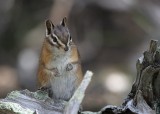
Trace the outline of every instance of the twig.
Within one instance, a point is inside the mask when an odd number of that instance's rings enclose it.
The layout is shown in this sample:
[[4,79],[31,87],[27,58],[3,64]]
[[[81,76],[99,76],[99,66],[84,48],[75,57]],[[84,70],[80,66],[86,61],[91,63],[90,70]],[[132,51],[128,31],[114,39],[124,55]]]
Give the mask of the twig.
[[85,93],[85,91],[90,82],[93,75],[94,74],[90,71],[87,71],[85,75],[83,80],[82,81],[82,82],[78,88],[75,92],[74,94],[66,106],[64,110],[64,114],[77,114],[78,111],[80,107],[80,105],[84,97]]

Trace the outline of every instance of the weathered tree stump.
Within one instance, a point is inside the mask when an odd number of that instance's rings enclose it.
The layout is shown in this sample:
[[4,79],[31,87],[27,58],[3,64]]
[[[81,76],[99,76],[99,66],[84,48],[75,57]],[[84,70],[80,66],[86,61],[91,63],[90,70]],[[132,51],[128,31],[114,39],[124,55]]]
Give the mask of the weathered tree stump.
[[[118,107],[110,105],[106,106],[98,112],[88,112],[90,111],[79,112],[82,114],[160,114],[160,47],[157,46],[157,41],[153,40],[152,40],[150,44],[149,50],[145,51],[143,54],[143,56],[138,59],[136,67],[137,67],[137,77],[132,87],[132,89],[122,105]],[[41,91],[33,92],[27,91],[29,90],[17,91],[11,92],[5,99],[1,99],[0,102],[0,114],[76,114],[78,111],[83,98],[85,90],[91,79],[92,74],[93,73],[89,72],[85,75],[85,77],[80,86],[76,91],[72,98],[71,98],[69,102],[61,101],[60,100],[58,104],[55,104],[53,100],[48,97],[47,93]]]

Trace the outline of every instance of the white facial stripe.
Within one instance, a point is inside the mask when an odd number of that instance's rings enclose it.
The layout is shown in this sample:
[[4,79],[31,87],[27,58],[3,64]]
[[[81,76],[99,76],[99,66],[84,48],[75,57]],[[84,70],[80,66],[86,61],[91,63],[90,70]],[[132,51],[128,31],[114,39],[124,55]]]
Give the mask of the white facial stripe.
[[67,44],[67,46],[69,46],[70,40],[70,36],[69,36]]
[[57,35],[53,34],[52,35],[57,39],[58,39]]

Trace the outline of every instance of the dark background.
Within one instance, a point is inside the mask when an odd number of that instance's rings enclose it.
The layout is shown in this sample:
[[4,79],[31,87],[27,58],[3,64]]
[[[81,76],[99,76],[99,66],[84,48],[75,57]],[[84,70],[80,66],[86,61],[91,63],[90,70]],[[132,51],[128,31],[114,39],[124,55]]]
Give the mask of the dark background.
[[2,98],[6,96],[9,92],[13,90],[28,89],[32,91],[36,91],[36,77],[39,55],[45,34],[45,28],[44,21],[47,19],[51,19],[54,24],[58,24],[65,15],[68,19],[67,23],[74,41],[75,41],[78,46],[80,53],[83,67],[83,71],[90,70],[94,72],[94,76],[91,83],[88,88],[83,103],[84,110],[97,110],[108,104],[120,105],[130,90],[133,82],[136,76],[136,61],[149,46],[150,39],[155,39],[159,40],[160,36],[160,4],[159,0],[38,0],[1,0],[0,3],[0,97]]

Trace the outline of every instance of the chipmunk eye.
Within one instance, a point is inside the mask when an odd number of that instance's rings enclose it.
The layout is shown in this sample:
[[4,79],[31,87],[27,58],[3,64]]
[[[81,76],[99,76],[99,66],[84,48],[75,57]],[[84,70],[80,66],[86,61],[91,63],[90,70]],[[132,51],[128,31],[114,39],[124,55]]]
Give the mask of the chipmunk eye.
[[51,35],[52,38],[54,42],[57,42],[57,38]]

